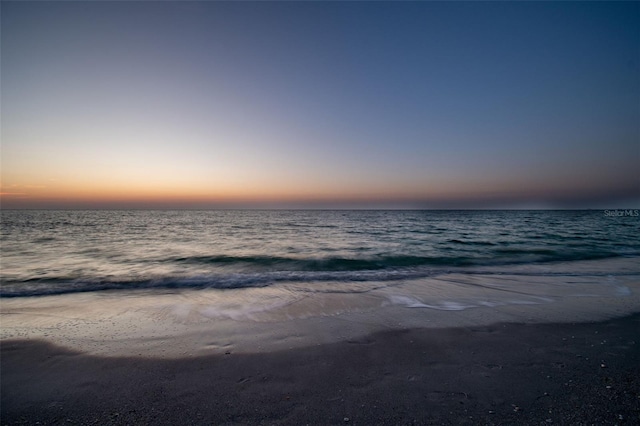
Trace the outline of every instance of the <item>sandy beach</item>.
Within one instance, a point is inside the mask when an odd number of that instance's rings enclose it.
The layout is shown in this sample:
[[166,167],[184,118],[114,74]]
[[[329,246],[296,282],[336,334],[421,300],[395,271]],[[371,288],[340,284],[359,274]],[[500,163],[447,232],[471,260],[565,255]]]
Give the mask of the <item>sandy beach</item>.
[[167,359],[136,357],[110,357],[87,355],[38,340],[6,340],[2,342],[2,424],[533,424],[637,424],[640,420],[640,347],[638,343],[639,315],[601,322],[576,324],[497,324],[479,327],[398,330],[375,333],[355,339],[309,347],[254,354],[229,352],[208,356]]
[[[1,424],[288,424],[449,424],[638,424],[640,420],[640,313],[640,287],[634,258],[553,265],[529,265],[499,269],[485,268],[474,274],[449,273],[435,277],[393,282],[285,284],[267,287],[223,290],[92,292],[40,297],[3,298],[1,308]],[[563,271],[578,268],[581,275]]]

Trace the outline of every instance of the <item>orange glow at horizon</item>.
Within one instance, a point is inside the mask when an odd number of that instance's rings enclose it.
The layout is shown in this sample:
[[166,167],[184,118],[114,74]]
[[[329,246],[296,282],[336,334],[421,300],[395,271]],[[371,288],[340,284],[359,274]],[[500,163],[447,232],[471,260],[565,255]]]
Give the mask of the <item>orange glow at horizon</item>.
[[565,197],[569,195],[590,195],[584,191],[577,191],[568,184],[565,188],[557,185],[552,192],[547,188],[514,182],[510,185],[496,185],[491,182],[473,181],[466,182],[455,181],[441,182],[437,185],[424,182],[414,182],[399,189],[397,184],[367,185],[345,182],[340,187],[333,182],[305,181],[304,175],[297,180],[291,179],[287,182],[271,177],[260,180],[221,179],[219,183],[208,181],[203,182],[187,179],[180,181],[166,176],[153,179],[130,181],[115,178],[110,181],[49,179],[46,184],[40,183],[35,179],[26,180],[22,183],[14,178],[1,185],[0,200],[3,206],[39,206],[54,205],[58,206],[97,205],[103,206],[116,205],[169,205],[178,207],[185,205],[231,205],[236,204],[267,205],[282,203],[314,204],[321,203],[363,204],[372,203],[395,203],[399,205],[410,205],[415,202],[456,202],[465,201],[471,204],[491,200],[508,200],[543,199],[545,195]]

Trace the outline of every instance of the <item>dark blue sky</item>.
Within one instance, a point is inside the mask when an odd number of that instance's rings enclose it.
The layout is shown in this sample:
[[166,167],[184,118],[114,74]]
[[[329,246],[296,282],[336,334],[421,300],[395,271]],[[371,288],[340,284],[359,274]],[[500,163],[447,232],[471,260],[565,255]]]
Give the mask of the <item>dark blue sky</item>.
[[2,189],[4,206],[252,206],[489,207],[493,206],[588,207],[640,204],[640,2],[583,2],[492,3],[396,2],[299,3],[289,2],[62,2],[2,2]]

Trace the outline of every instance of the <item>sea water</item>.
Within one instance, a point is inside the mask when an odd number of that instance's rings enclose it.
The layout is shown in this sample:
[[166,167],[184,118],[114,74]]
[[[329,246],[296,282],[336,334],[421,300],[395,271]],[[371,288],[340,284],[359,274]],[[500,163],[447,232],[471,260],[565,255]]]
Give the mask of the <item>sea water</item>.
[[315,282],[334,281],[353,283],[368,281],[388,281],[431,276],[454,270],[462,273],[487,266],[539,264],[640,256],[640,218],[633,216],[611,216],[602,211],[288,211],[281,210],[145,211],[2,211],[1,216],[1,244],[2,266],[0,295],[4,297],[23,297],[86,291],[198,288],[223,289],[268,286],[289,282],[307,283],[312,288]]
[[[246,334],[236,324],[251,322],[253,337],[266,332],[264,340],[291,341],[291,336],[306,334],[319,341],[374,331],[381,328],[464,325],[514,320],[555,321],[589,320],[640,311],[640,218],[631,211],[516,211],[322,211],[293,210],[127,211],[1,211],[1,272],[2,338],[58,334],[68,341],[99,341],[98,336],[109,336],[127,348],[131,340],[197,332],[209,339],[212,332],[219,337]],[[332,324],[317,321],[332,317]]]

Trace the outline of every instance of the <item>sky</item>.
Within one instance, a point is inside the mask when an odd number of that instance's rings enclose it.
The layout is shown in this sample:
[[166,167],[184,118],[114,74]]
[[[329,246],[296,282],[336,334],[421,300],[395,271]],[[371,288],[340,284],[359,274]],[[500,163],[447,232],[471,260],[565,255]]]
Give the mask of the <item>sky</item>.
[[1,2],[1,208],[216,208],[221,207],[312,208],[561,208],[640,207],[640,2],[18,2]]

